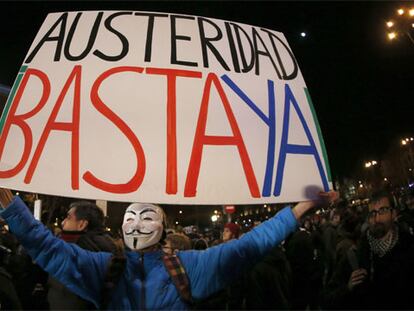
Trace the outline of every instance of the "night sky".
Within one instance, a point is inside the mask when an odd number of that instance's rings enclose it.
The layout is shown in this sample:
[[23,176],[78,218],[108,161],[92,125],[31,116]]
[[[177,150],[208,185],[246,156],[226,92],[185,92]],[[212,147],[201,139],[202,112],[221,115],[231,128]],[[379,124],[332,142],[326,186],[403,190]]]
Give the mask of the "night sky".
[[[391,144],[398,144],[401,138],[414,133],[412,124],[414,97],[414,44],[404,35],[394,42],[387,41],[385,23],[388,18],[395,17],[399,6],[414,7],[414,1],[398,2],[337,2],[323,1],[319,2],[241,1],[171,1],[167,2],[151,1],[127,1],[109,2],[105,1],[13,2],[1,1],[0,6],[0,84],[11,86],[34,37],[48,12],[87,10],[128,10],[159,11],[197,15],[234,21],[268,28],[284,33],[295,55],[313,100],[325,140],[333,177],[351,176],[355,168],[362,166],[364,161],[379,159]],[[302,31],[308,33],[304,39],[300,35]]]

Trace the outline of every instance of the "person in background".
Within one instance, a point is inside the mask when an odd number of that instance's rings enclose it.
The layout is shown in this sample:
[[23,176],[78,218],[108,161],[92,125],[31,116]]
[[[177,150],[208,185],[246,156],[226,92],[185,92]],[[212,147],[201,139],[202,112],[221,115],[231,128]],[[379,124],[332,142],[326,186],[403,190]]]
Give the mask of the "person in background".
[[[65,241],[70,243],[74,243],[84,249],[95,252],[103,251],[106,252],[114,252],[116,249],[116,245],[110,236],[105,232],[104,223],[104,215],[101,209],[93,203],[86,201],[73,202],[69,207],[66,218],[62,222],[61,226],[62,230],[60,234],[60,238]],[[68,290],[66,286],[54,278],[49,276],[48,285],[49,285],[48,296],[49,305],[51,310],[87,310],[94,309],[93,304]]]
[[176,234],[172,233],[174,234],[168,234],[165,239],[164,245],[162,246],[162,250],[167,254],[172,255],[176,254],[178,251],[187,250],[191,249],[191,241],[187,236],[180,234]]
[[223,235],[223,242],[227,242],[233,239],[238,239],[240,235],[241,229],[240,231],[240,226],[237,224],[229,222],[231,223],[225,223],[224,227],[222,237]]
[[368,229],[361,238],[356,251],[351,248],[341,262],[338,262],[332,278],[327,287],[325,298],[327,309],[389,309],[398,310],[414,308],[414,303],[412,297],[412,282],[414,278],[414,237],[408,232],[401,230],[397,221],[397,211],[392,196],[386,192],[380,191],[372,194],[369,202],[367,219]]

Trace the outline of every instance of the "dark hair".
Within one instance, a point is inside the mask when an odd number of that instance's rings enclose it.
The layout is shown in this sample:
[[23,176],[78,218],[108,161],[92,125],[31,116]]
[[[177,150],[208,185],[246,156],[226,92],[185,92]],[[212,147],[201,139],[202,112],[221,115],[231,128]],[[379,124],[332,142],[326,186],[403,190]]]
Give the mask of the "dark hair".
[[396,207],[395,204],[394,198],[391,193],[387,192],[389,191],[380,190],[374,192],[370,195],[369,200],[370,203],[374,203],[379,201],[384,198],[388,199],[389,203],[390,203],[390,207],[394,209]]
[[169,234],[165,239],[165,241],[169,241],[173,250],[186,250],[191,249],[191,240],[186,236],[179,234]]
[[194,241],[193,249],[198,250],[203,250],[208,248],[208,243],[203,239],[201,238]]
[[74,213],[78,221],[79,220],[87,220],[88,222],[87,230],[90,231],[99,230],[103,230],[104,226],[104,214],[102,210],[95,204],[87,201],[78,201],[70,204],[69,209],[74,208]]

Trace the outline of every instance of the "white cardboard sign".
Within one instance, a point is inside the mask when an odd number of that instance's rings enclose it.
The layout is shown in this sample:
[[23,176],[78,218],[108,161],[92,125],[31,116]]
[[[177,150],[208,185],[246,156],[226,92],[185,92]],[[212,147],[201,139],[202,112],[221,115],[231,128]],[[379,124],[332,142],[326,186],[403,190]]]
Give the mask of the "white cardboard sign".
[[27,55],[13,86],[0,122],[0,184],[4,187],[32,192],[74,197],[119,201],[133,201],[178,204],[254,204],[298,201],[309,197],[307,191],[313,187],[328,190],[331,185],[327,160],[315,113],[297,62],[283,34],[263,28],[221,20],[196,16],[130,11],[87,11],[49,14],[40,29]]

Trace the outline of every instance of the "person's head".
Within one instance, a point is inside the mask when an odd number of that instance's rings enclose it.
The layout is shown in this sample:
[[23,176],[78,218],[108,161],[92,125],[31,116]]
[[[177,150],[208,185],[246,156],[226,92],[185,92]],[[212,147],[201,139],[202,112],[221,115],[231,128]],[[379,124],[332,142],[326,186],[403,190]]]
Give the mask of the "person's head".
[[336,227],[340,224],[341,218],[340,211],[338,209],[334,209],[331,214],[330,220],[331,226],[332,224],[335,228]]
[[161,207],[148,203],[134,203],[129,205],[125,212],[122,226],[124,241],[127,247],[128,247],[132,250],[143,250],[159,243],[162,238],[166,235],[164,231],[166,220],[165,214]]
[[170,234],[165,238],[165,242],[162,248],[164,252],[170,255],[174,254],[181,250],[186,250],[191,249],[191,240],[187,237],[183,235],[179,234]]
[[405,199],[405,202],[404,202],[406,206],[409,210],[414,210],[414,189],[410,188],[407,192]]
[[397,213],[394,205],[394,201],[391,195],[383,191],[374,193],[370,198],[370,201],[368,205],[368,219],[369,231],[372,236],[379,239],[385,236],[392,228],[395,220],[397,216]]
[[194,240],[193,243],[193,249],[198,250],[204,250],[208,248],[208,243],[205,239],[201,238],[200,239]]
[[86,201],[79,201],[73,203],[69,205],[69,210],[66,217],[62,222],[62,230],[67,231],[86,231],[103,230],[104,224],[104,214],[102,210],[97,206],[93,203]]
[[227,223],[224,225],[223,236],[223,242],[229,241],[229,240],[238,238],[240,234],[240,226],[234,223]]

